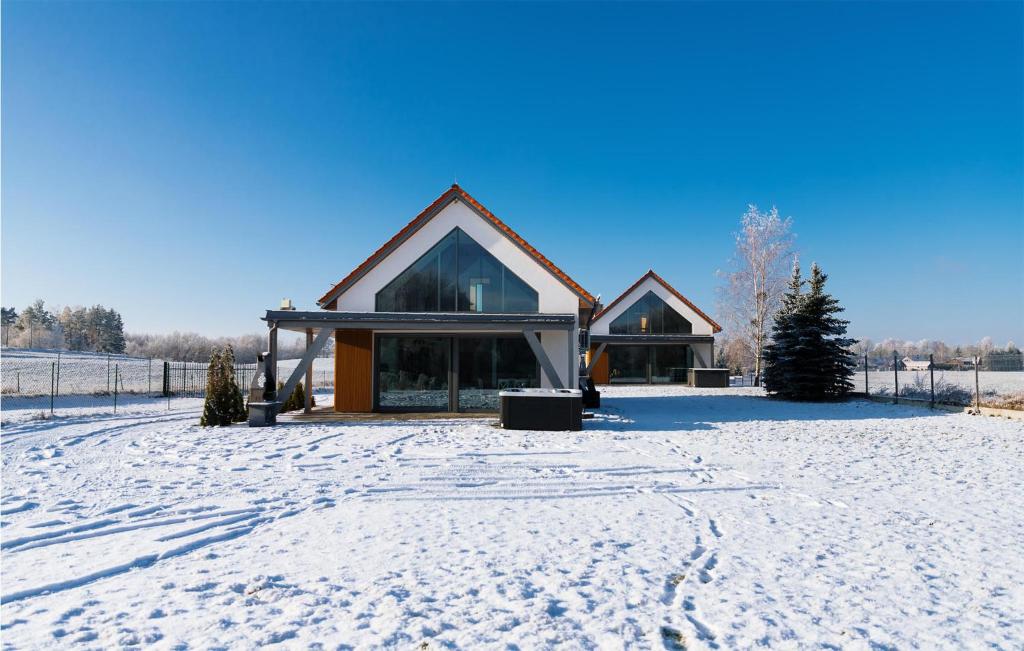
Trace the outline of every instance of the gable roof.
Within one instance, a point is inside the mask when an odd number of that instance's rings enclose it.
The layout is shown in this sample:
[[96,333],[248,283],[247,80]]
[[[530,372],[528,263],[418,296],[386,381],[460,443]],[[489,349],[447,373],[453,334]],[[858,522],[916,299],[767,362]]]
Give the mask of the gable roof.
[[592,305],[597,301],[594,297],[497,217],[465,191],[455,183],[389,240],[379,248],[344,278],[336,284],[317,301],[321,308],[333,301],[442,210],[453,202],[460,200],[512,241],[522,250],[533,258],[586,303]]
[[722,328],[721,326],[652,270],[648,270],[644,275],[625,291],[605,307],[594,317],[593,321],[595,322],[600,319],[619,303],[625,299],[640,286],[643,282],[649,278],[653,279],[673,295],[693,310],[701,317],[713,326],[713,333],[721,332]]

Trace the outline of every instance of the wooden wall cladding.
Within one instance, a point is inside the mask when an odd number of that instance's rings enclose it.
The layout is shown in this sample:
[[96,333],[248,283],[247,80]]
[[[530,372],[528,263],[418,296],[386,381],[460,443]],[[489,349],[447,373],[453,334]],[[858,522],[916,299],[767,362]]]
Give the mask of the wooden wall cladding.
[[372,382],[373,360],[373,336],[370,330],[335,330],[335,388],[334,411],[341,412],[369,413],[373,408]]

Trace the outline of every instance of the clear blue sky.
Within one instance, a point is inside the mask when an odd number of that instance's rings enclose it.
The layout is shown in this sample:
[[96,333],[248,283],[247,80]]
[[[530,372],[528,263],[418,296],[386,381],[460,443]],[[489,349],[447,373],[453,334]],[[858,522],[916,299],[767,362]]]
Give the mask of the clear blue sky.
[[777,207],[794,219],[803,261],[822,263],[859,336],[1024,342],[1024,77],[1021,3],[492,4],[4,3],[2,16],[3,298],[19,309],[38,296],[53,304],[104,304],[121,310],[130,331],[194,330],[211,335],[263,331],[259,316],[286,295],[305,308],[458,178],[458,182],[591,291],[611,299],[651,266],[707,311],[715,313],[716,270],[725,266],[739,217],[748,203]]

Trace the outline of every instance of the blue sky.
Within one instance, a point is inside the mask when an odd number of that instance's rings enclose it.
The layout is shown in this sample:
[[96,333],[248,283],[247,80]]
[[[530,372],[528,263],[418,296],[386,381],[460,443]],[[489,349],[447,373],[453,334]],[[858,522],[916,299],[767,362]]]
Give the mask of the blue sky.
[[793,216],[803,261],[823,264],[857,336],[1024,342],[1024,79],[1021,3],[490,4],[10,3],[3,4],[2,302],[20,308],[36,297],[61,305],[102,303],[120,309],[130,332],[192,330],[212,335],[262,331],[259,315],[286,295],[305,308],[452,183],[459,183],[591,291],[611,299],[651,267],[713,315],[718,269],[725,267],[739,217],[750,202]]

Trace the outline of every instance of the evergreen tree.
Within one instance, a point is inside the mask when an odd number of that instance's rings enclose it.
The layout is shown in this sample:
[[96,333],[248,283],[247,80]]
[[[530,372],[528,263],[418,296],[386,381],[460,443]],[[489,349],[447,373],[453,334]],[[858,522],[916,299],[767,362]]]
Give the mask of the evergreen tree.
[[211,356],[207,373],[207,382],[203,412],[200,421],[200,426],[213,426],[230,424],[230,420],[222,411],[224,402],[223,397],[225,386],[222,357],[220,351],[215,350]]
[[221,356],[222,372],[226,380],[225,400],[224,411],[231,422],[239,422],[247,419],[247,415],[243,395],[235,379],[234,362],[234,352],[232,347],[229,343],[225,348]]
[[768,392],[782,395],[787,392],[787,388],[793,384],[798,373],[800,360],[796,355],[799,344],[799,312],[804,299],[803,288],[805,282],[802,278],[799,263],[795,258],[791,276],[786,292],[782,297],[780,309],[775,318],[772,330],[771,343],[765,347],[764,358],[764,386]]
[[234,377],[234,356],[232,348],[228,346],[223,349],[217,349],[212,353],[208,369],[206,395],[200,425],[207,426],[229,425],[247,419],[246,410],[242,394]]
[[3,344],[9,346],[10,332],[13,329],[18,319],[18,315],[15,308],[9,308],[3,307],[2,312]]
[[850,379],[856,365],[850,350],[856,340],[846,337],[848,322],[837,315],[843,311],[838,301],[824,290],[827,276],[814,263],[807,283],[809,290],[805,295],[799,292],[802,283],[798,266],[794,268],[794,273],[774,330],[765,383],[769,392],[789,399],[802,400],[824,400],[841,398],[854,388]]
[[[304,409],[305,403],[305,394],[303,382],[299,381],[291,394],[282,405],[280,413]],[[278,386],[279,391],[283,389],[284,383],[279,381]],[[316,406],[315,397],[311,397],[311,406]]]

